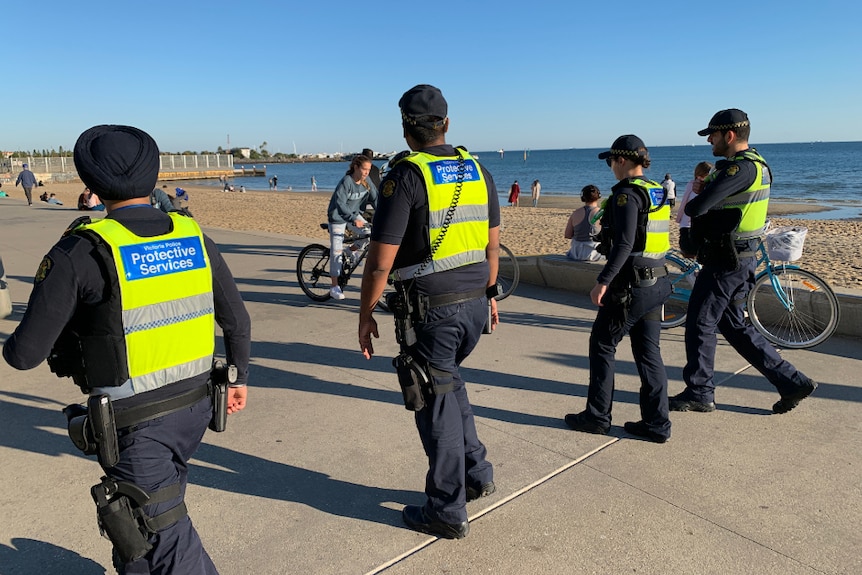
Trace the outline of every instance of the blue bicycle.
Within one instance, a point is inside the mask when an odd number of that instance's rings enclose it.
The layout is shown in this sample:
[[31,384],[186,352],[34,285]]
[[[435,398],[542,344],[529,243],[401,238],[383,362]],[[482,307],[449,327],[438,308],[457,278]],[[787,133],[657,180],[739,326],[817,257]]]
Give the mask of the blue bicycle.
[[[817,345],[829,339],[837,328],[840,316],[839,302],[832,288],[818,276],[797,266],[784,263],[773,263],[770,259],[765,242],[762,237],[757,250],[758,267],[764,267],[756,276],[755,283],[746,300],[746,313],[753,326],[768,340],[777,346],[794,349],[806,349]],[[675,249],[665,255],[673,292],[663,307],[662,328],[677,327],[685,323],[688,304],[697,274],[702,267],[695,260],[687,258]]]

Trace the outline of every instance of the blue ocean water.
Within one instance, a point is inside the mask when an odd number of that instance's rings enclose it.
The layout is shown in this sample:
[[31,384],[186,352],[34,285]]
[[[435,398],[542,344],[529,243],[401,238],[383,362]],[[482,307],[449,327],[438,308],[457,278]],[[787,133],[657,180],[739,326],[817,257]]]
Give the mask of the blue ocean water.
[[[769,163],[774,175],[772,197],[775,201],[824,205],[839,209],[814,214],[809,217],[820,219],[853,218],[862,216],[862,180],[858,175],[858,160],[862,155],[862,142],[814,142],[786,144],[753,144]],[[522,189],[522,206],[525,197],[529,200],[530,183],[535,179],[540,179],[543,195],[579,195],[582,186],[593,183],[606,193],[616,181],[605,162],[597,159],[597,154],[604,149],[536,150],[484,151],[474,152],[492,175],[504,204],[511,184],[517,179]],[[311,177],[315,176],[319,191],[333,190],[348,168],[348,162],[272,164],[266,165],[267,177],[237,177],[232,182],[237,188],[241,185],[250,190],[268,190],[268,178],[277,174],[279,190],[311,191]],[[701,161],[715,161],[708,144],[693,146],[650,147],[651,167],[644,173],[651,179],[661,182],[666,172],[671,174],[681,192],[692,177],[695,164]],[[221,186],[217,181],[201,181],[201,185]]]

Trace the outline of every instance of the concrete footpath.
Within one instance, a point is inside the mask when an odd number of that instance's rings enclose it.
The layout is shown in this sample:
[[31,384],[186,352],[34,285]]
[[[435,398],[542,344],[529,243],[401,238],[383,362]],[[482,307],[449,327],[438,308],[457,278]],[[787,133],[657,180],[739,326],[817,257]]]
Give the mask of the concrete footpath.
[[[301,238],[210,229],[237,279],[254,323],[249,408],[230,417],[226,433],[208,433],[191,466],[187,500],[193,520],[222,575],[267,574],[419,574],[450,573],[545,574],[853,574],[862,572],[862,510],[860,421],[862,342],[835,338],[814,350],[782,352],[786,358],[821,384],[814,394],[789,415],[771,415],[777,392],[722,340],[717,357],[717,413],[672,413],[672,439],[664,446],[638,440],[623,432],[622,422],[638,419],[639,382],[627,339],[619,348],[613,429],[607,437],[570,431],[562,416],[584,409],[588,372],[587,345],[595,310],[586,297],[565,291],[524,285],[500,305],[503,324],[483,340],[463,368],[481,437],[495,466],[496,494],[468,505],[472,533],[462,541],[436,540],[403,527],[399,513],[404,504],[422,504],[426,463],[411,414],[405,410],[390,360],[396,351],[390,314],[376,313],[381,335],[371,362],[359,355],[357,340],[358,281],[349,287],[344,302],[314,303],[302,294],[295,277],[296,254],[308,241]],[[0,574],[112,574],[109,542],[98,535],[89,489],[101,476],[96,462],[76,451],[67,436],[61,407],[84,398],[69,380],[57,380],[45,364],[25,373],[0,364]],[[0,206],[0,254],[5,264],[16,313],[0,322],[0,339],[9,336],[22,316],[40,259],[79,212],[6,200]],[[672,395],[682,390],[682,328],[663,333],[663,350]]]

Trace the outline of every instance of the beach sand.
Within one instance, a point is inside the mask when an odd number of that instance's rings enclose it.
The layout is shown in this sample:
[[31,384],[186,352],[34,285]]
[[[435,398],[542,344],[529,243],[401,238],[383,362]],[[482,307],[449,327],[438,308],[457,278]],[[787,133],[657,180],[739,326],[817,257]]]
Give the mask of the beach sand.
[[[170,194],[179,185],[190,195],[189,209],[202,226],[248,231],[263,231],[314,239],[328,246],[328,233],[320,228],[320,223],[325,221],[330,192],[266,192],[226,193],[215,187],[188,186],[181,182],[158,182]],[[770,203],[769,213],[774,226],[799,226],[808,228],[803,257],[797,264],[816,274],[836,288],[862,289],[862,220],[801,220],[792,218],[793,214],[808,213],[825,208],[803,204],[786,204]],[[538,208],[529,207],[529,197],[518,208],[502,207],[502,223],[501,240],[518,256],[545,254],[565,254],[570,242],[563,238],[563,231],[570,212],[582,205],[577,197],[541,196]],[[54,208],[70,210],[70,222],[82,213],[75,210],[77,199],[83,188],[81,183],[49,184],[33,191],[35,197],[43,192],[54,193],[65,205]],[[23,191],[10,185],[3,188],[13,199],[24,200]],[[677,245],[677,224],[671,220],[672,245]]]

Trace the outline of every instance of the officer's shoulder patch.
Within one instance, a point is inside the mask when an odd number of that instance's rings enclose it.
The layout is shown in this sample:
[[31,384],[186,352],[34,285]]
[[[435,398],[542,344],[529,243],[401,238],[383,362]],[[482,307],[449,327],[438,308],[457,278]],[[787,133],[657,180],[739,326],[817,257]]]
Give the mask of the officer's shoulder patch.
[[47,254],[41,262],[34,278],[34,283],[38,284],[44,280],[47,276],[55,264]]
[[739,172],[739,166],[736,164],[732,164],[725,170],[726,176],[731,177],[735,175]]
[[627,204],[628,200],[628,195],[626,194],[621,193],[617,195],[617,200],[616,205],[620,207],[624,206]]
[[394,180],[390,179],[384,183],[382,188],[381,193],[384,197],[388,198],[392,196],[395,190],[396,185]]

